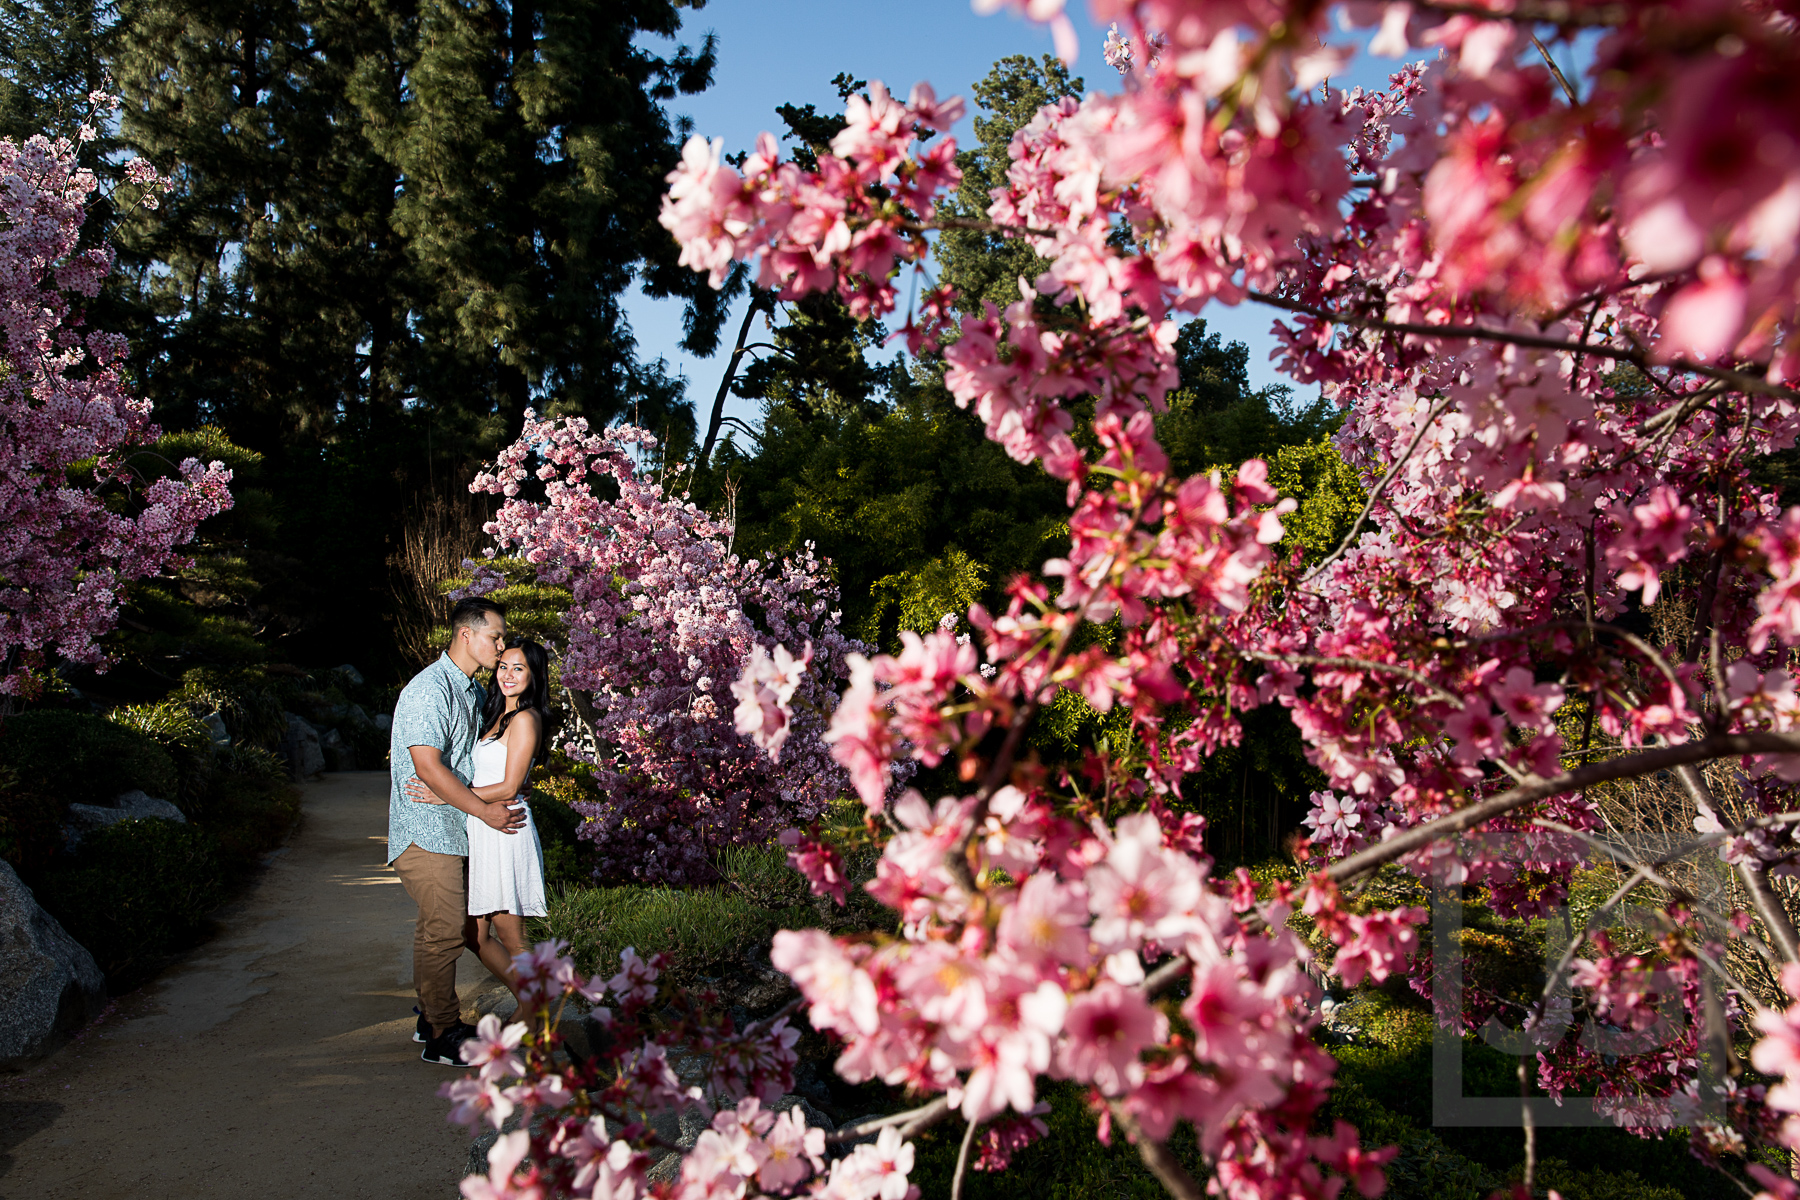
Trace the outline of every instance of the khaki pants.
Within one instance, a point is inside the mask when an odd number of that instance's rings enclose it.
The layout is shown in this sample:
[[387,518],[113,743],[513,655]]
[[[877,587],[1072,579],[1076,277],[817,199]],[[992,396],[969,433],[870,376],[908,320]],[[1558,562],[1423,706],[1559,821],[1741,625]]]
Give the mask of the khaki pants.
[[392,863],[409,895],[419,907],[413,945],[414,979],[420,1010],[437,1035],[443,1033],[461,1020],[460,1002],[456,990],[456,963],[465,946],[465,928],[470,922],[466,910],[467,858],[425,851],[415,844],[407,847]]

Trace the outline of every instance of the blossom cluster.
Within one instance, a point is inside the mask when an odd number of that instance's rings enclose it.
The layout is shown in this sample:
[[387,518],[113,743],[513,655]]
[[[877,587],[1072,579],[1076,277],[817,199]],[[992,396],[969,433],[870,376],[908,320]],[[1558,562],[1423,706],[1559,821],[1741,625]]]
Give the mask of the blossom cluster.
[[[766,842],[787,826],[813,820],[839,792],[843,775],[821,740],[835,697],[832,681],[847,673],[846,656],[867,648],[840,633],[834,584],[810,551],[781,561],[745,560],[730,551],[732,528],[665,488],[638,460],[657,444],[648,432],[626,425],[595,431],[580,417],[542,421],[530,412],[520,435],[470,487],[505,497],[487,531],[500,551],[520,555],[542,582],[570,588],[560,678],[563,685],[590,698],[594,752],[571,744],[570,753],[594,758],[597,796],[576,806],[586,816],[579,835],[594,842],[603,876],[685,884],[712,879],[711,855],[723,845]],[[754,680],[738,681],[745,659],[762,664]],[[498,582],[490,570],[476,590]]]
[[[100,639],[116,625],[125,589],[133,582],[187,564],[178,549],[191,541],[199,522],[231,506],[230,472],[219,462],[184,461],[173,479],[144,469],[133,455],[160,435],[146,401],[131,394],[125,374],[126,340],[118,334],[85,326],[85,311],[113,268],[113,253],[105,243],[82,249],[81,234],[101,182],[78,158],[81,141],[37,135],[22,143],[0,138],[0,379],[0,693],[16,694],[32,686],[33,668],[50,660],[105,665]],[[146,206],[153,207],[164,182],[146,159],[128,161],[126,175]],[[97,113],[117,106],[114,97],[96,91],[89,104]]]
[[[487,1014],[460,1052],[473,1073],[440,1089],[452,1103],[451,1121],[503,1130],[488,1154],[489,1172],[462,1181],[465,1200],[538,1200],[550,1196],[579,1196],[587,1200],[639,1200],[652,1194],[651,1165],[677,1148],[664,1142],[655,1118],[693,1110],[710,1119],[680,1163],[679,1177],[658,1192],[672,1200],[738,1200],[747,1194],[820,1196],[829,1200],[915,1200],[918,1190],[908,1183],[914,1148],[891,1126],[826,1167],[826,1131],[807,1125],[800,1107],[777,1113],[765,1107],[792,1089],[797,1033],[782,1016],[738,1030],[731,1019],[665,991],[660,957],[646,961],[628,947],[614,976],[581,979],[562,942],[542,943],[514,959],[523,1007],[512,1024]],[[588,1020],[610,1036],[591,1058],[562,1052],[558,1025],[568,1003],[588,1005]],[[671,1064],[671,1052],[680,1046],[707,1064],[704,1083],[685,1083]],[[671,998],[683,1009],[670,1019]]]

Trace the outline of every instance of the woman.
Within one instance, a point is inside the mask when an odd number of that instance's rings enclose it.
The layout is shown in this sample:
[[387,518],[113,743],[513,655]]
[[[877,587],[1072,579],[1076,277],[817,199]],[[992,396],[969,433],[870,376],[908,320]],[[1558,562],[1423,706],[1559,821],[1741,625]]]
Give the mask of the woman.
[[537,641],[514,636],[502,654],[487,692],[483,717],[484,734],[474,753],[471,789],[481,799],[492,802],[516,799],[526,818],[525,826],[513,834],[495,830],[479,819],[468,819],[468,913],[477,919],[477,953],[484,966],[519,996],[511,958],[525,951],[525,918],[546,915],[542,849],[526,800],[532,766],[541,755],[549,732],[547,653]]

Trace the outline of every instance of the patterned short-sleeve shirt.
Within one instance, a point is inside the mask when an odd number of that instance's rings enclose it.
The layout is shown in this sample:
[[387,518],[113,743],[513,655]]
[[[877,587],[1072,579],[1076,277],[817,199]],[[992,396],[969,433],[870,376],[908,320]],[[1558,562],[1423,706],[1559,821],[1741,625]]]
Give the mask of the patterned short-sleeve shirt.
[[416,774],[409,748],[416,746],[438,747],[449,770],[466,785],[472,778],[474,749],[478,738],[483,690],[444,653],[438,659],[411,680],[399,696],[392,722],[390,750],[391,774],[388,857],[390,863],[411,844],[433,853],[461,856],[468,855],[465,814],[453,806],[418,803],[408,798],[403,788]]

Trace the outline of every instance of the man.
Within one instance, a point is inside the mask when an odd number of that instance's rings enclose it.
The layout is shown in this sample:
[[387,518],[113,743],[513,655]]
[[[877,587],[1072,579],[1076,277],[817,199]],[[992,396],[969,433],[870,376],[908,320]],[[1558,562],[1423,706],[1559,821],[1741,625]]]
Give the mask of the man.
[[[468,788],[485,692],[472,678],[478,670],[494,668],[505,646],[505,608],[481,597],[459,600],[451,615],[450,648],[409,682],[397,701],[391,732],[391,780],[388,857],[419,910],[414,934],[414,979],[420,1015],[414,1039],[424,1042],[423,1061],[461,1067],[460,1046],[475,1030],[463,1021],[456,986],[456,962],[466,944],[473,944],[473,922],[466,912],[466,813],[506,832],[516,832],[525,818],[504,803],[485,803]],[[404,789],[416,777],[447,803],[432,805],[413,802]]]

